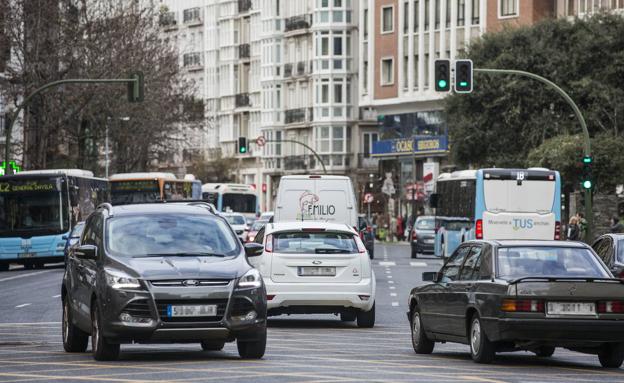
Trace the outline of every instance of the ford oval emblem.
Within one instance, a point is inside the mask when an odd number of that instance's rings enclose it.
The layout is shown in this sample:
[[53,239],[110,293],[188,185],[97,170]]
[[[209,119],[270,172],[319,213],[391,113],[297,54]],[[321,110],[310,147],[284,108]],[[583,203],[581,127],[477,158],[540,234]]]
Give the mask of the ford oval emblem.
[[184,280],[183,282],[182,280],[182,285],[185,286],[199,286],[200,282],[197,280]]
[[322,263],[322,261],[316,260],[312,262],[312,264],[317,265],[323,264]]
[[576,289],[577,289],[575,285],[572,285],[569,289],[569,293],[570,295],[574,295],[576,291]]

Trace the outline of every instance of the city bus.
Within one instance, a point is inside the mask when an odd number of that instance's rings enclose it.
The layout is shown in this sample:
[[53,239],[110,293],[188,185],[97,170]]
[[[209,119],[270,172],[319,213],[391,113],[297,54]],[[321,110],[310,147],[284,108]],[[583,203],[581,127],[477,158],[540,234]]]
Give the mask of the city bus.
[[517,239],[556,240],[560,239],[561,222],[561,181],[559,172],[541,168],[517,169],[495,169],[467,170],[441,174],[437,180],[436,193],[431,196],[432,206],[436,208],[436,232],[434,247],[436,256],[448,257],[463,242],[474,239]]
[[24,171],[17,174],[0,177],[0,270],[8,270],[10,263],[23,264],[26,268],[43,267],[45,263],[60,262],[64,260],[65,242],[74,225],[86,219],[100,203],[109,202],[109,187],[107,179],[95,178],[92,172],[78,169],[60,169],[58,170]]
[[195,180],[193,176],[188,176],[184,179],[178,179],[173,173],[151,172],[145,173],[124,173],[116,174],[110,177],[111,199],[113,205],[117,205],[137,203],[146,203],[164,201],[195,200],[201,200],[201,181]]
[[212,183],[202,185],[202,199],[212,204],[221,212],[230,212],[241,213],[250,219],[259,215],[259,204],[257,192],[253,186],[244,184],[226,184]]

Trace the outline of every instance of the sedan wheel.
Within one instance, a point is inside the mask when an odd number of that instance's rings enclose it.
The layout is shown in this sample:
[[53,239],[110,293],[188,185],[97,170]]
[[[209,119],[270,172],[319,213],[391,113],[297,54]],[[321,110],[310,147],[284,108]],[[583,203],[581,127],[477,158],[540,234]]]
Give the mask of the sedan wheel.
[[623,364],[624,360],[624,343],[611,343],[604,346],[598,354],[599,360],[602,366],[606,368],[619,368]]
[[419,354],[428,354],[432,353],[435,345],[435,343],[429,339],[426,335],[424,328],[422,324],[419,311],[416,308],[412,314],[411,328],[412,338],[412,344],[415,352]]
[[475,314],[472,320],[469,333],[469,339],[471,356],[474,361],[478,363],[489,363],[494,359],[495,353],[494,345],[487,337],[484,331],[483,331],[479,316]]

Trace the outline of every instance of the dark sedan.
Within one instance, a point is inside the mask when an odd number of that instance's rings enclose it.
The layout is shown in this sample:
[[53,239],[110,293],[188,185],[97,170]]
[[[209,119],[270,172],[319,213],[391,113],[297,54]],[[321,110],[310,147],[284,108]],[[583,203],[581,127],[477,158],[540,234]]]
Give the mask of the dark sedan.
[[374,259],[374,246],[375,238],[372,225],[370,224],[370,220],[364,214],[358,216],[358,233],[360,237],[363,242],[368,253],[370,259]]
[[415,225],[412,228],[410,241],[411,245],[411,258],[417,258],[418,253],[434,253],[435,233],[435,217],[431,216],[421,216],[416,219]]
[[423,273],[423,280],[432,282],[412,289],[410,295],[408,316],[411,323],[413,348],[418,353],[427,354],[432,352],[435,342],[455,342],[469,344],[473,360],[480,363],[490,363],[498,351],[528,350],[541,357],[551,356],[557,347],[598,355],[601,365],[610,368],[619,368],[624,360],[624,281],[614,278],[605,265],[589,246],[582,243],[551,241],[509,241],[472,241],[462,244],[451,256],[439,272]]
[[592,246],[595,251],[615,276],[624,279],[624,234],[606,234],[597,239]]

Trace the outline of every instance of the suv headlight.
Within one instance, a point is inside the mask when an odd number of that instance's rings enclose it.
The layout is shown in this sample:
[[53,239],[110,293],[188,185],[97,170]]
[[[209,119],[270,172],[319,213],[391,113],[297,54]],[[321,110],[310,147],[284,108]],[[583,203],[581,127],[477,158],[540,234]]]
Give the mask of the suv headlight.
[[137,279],[130,276],[120,271],[109,269],[105,269],[105,274],[107,285],[114,289],[136,289],[141,287],[141,285]]
[[237,285],[238,288],[258,288],[262,286],[262,278],[258,270],[254,268],[255,269],[251,269],[240,278]]

